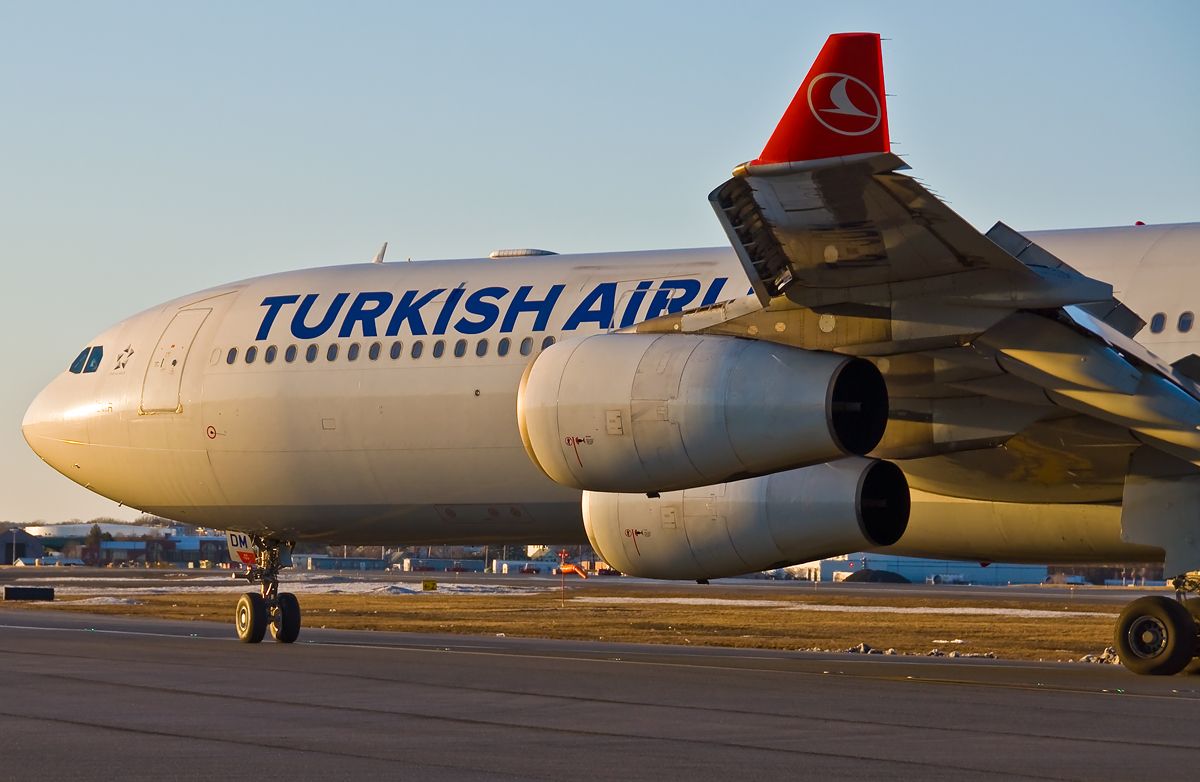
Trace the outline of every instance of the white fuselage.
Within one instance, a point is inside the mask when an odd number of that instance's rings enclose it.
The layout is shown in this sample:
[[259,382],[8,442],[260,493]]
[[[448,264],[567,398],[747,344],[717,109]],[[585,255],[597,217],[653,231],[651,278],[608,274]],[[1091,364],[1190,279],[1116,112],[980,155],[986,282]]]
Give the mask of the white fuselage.
[[[265,533],[284,538],[353,543],[584,541],[578,492],[552,483],[525,455],[514,414],[522,371],[547,341],[624,327],[664,312],[746,296],[749,284],[732,249],[713,249],[341,266],[277,274],[215,288],[160,305],[114,325],[88,344],[104,350],[93,371],[63,372],[32,403],[22,428],[30,445],[49,465],[93,491],[142,510],[197,524]],[[1194,351],[1198,338],[1177,328],[1199,273],[1191,265],[1200,242],[1200,224],[1039,233],[1030,237],[1083,272],[1113,283],[1121,299],[1148,321],[1162,311],[1165,328],[1143,331],[1139,339],[1169,361]]]

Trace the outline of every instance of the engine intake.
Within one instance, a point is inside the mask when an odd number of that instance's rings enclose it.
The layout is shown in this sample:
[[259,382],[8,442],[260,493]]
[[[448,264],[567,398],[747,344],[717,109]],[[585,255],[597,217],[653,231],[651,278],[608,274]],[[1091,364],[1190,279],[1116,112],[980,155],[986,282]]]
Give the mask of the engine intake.
[[862,359],[730,337],[686,335],[603,334],[561,342],[548,348],[525,370],[518,397],[518,422],[529,457],[555,482],[580,489],[610,492],[661,492],[728,481],[865,454],[878,445],[887,422],[888,405],[885,381],[872,363]]
[[889,462],[852,457],[820,465],[730,483],[665,493],[656,498],[640,494],[584,492],[583,509],[584,525],[593,548],[613,567],[629,575],[660,579],[693,579],[725,577],[780,567],[897,543],[907,527],[910,505],[908,484],[901,470]]

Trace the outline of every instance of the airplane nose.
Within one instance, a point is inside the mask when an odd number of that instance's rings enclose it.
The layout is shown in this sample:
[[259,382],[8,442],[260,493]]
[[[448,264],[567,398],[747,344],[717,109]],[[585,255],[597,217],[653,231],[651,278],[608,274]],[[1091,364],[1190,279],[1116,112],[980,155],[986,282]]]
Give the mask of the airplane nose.
[[46,405],[43,398],[47,390],[43,389],[32,401],[25,412],[21,426],[22,435],[31,449],[38,453],[37,442],[39,429],[46,419]]
[[78,445],[87,442],[87,418],[77,400],[71,399],[60,378],[50,383],[33,399],[26,411],[21,424],[22,433],[28,445],[37,455],[57,469],[62,469],[56,462],[60,461],[64,444]]

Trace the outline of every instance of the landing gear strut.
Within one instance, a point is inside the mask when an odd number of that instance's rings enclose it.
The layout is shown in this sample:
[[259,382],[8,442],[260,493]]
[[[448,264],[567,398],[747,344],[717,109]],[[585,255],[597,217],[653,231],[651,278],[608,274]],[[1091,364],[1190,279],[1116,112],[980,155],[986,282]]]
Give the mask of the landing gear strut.
[[248,582],[260,584],[260,592],[246,592],[239,599],[235,614],[235,624],[239,640],[245,643],[260,643],[268,630],[277,642],[292,643],[297,639],[301,625],[301,609],[295,594],[279,592],[279,571],[291,565],[290,551],[294,544],[253,535],[252,539],[256,554],[256,561],[244,575]]
[[1198,624],[1200,620],[1200,599],[1184,600],[1185,593],[1200,591],[1200,581],[1180,575],[1171,582],[1176,591],[1176,599],[1163,596],[1147,596],[1134,601],[1123,610],[1117,622],[1115,642],[1122,664],[1135,674],[1173,675],[1183,670],[1200,651]]

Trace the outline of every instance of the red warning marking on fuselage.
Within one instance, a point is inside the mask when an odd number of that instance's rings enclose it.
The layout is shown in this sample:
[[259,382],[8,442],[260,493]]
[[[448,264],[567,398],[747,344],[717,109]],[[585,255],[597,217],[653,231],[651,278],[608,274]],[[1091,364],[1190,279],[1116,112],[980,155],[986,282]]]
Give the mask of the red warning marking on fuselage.
[[625,537],[626,537],[631,539],[634,544],[636,553],[640,556],[640,547],[638,543],[638,537],[641,536],[650,537],[650,530],[631,528],[626,528],[623,530]]
[[570,436],[565,438],[566,444],[572,447],[577,459],[577,461],[582,468],[583,465],[580,456],[578,447],[580,443],[586,442],[585,438]]

